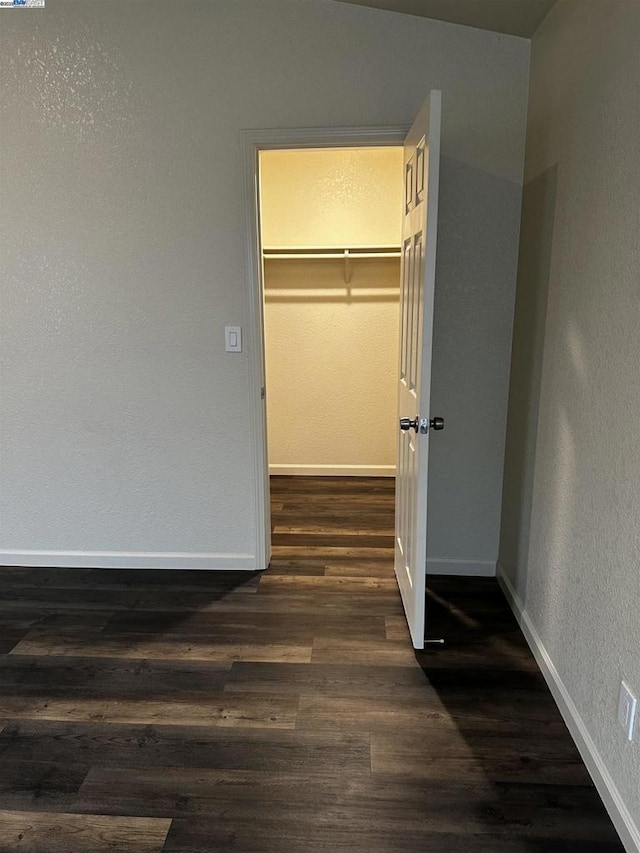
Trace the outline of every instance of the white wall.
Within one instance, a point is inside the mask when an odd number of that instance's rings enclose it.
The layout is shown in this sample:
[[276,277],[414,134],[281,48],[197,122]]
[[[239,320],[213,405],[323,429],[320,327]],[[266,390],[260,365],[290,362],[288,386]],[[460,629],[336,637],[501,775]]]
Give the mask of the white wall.
[[506,580],[560,701],[630,851],[640,849],[640,726],[633,744],[627,742],[616,716],[620,682],[624,677],[640,699],[640,438],[636,422],[640,404],[640,294],[638,274],[640,267],[640,51],[640,3],[623,0],[566,0],[557,5],[533,40],[531,95],[507,453],[500,561]]
[[5,562],[160,564],[197,565],[250,565],[256,549],[246,354],[224,354],[223,325],[246,322],[247,306],[240,130],[244,128],[409,124],[430,87],[443,89],[444,119],[441,233],[434,361],[434,402],[449,424],[433,447],[430,551],[434,557],[490,563],[496,559],[526,106],[529,43],[516,38],[323,0],[108,0],[48,0],[45,10],[4,12],[0,37],[3,275],[2,473],[0,558]]
[[[343,260],[266,260],[264,273],[268,427],[270,471],[277,474],[392,476],[396,464],[398,308],[400,268],[399,257],[350,261],[348,273]],[[264,246],[310,248],[395,247],[400,254],[403,180],[403,150],[398,147],[266,151],[261,154],[261,223]]]

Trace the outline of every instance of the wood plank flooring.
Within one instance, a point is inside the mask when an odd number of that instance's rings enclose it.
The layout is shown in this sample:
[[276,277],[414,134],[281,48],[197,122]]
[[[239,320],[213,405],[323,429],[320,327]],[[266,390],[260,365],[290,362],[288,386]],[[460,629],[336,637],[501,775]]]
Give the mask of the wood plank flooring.
[[513,617],[493,580],[428,578],[429,635],[446,637],[446,646],[413,653],[393,574],[393,481],[383,479],[275,478],[272,485],[274,557],[264,574],[0,568],[0,853],[227,853],[417,853],[622,853],[621,845]]

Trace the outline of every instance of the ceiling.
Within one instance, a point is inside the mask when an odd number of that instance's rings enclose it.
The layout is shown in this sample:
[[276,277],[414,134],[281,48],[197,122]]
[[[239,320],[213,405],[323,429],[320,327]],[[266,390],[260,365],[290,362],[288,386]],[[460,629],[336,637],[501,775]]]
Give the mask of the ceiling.
[[410,14],[527,38],[531,38],[542,21],[557,0],[338,0],[343,2]]

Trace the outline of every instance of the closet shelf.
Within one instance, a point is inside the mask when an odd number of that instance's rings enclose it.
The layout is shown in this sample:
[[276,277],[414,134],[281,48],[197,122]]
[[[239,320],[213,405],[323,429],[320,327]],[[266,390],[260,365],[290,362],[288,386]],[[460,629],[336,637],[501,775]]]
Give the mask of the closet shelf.
[[328,248],[276,247],[263,249],[263,255],[265,259],[335,259],[340,260],[346,257],[350,259],[363,258],[400,257],[400,246],[385,246],[383,247]]
[[364,259],[401,258],[400,246],[388,246],[376,247],[368,246],[366,247],[338,248],[325,248],[277,247],[263,248],[263,260],[344,260],[344,279],[346,284],[350,284],[351,278],[350,261]]

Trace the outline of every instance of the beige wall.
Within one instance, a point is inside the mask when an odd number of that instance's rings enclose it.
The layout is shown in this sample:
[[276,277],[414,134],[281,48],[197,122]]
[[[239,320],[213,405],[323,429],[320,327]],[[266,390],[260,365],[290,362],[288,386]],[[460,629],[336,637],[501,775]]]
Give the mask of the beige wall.
[[501,569],[581,747],[630,851],[640,849],[640,724],[631,744],[616,720],[620,680],[624,679],[640,699],[640,432],[637,427],[640,398],[638,371],[640,363],[640,193],[640,3],[627,0],[564,0],[555,7],[533,40],[531,92],[500,555]]
[[292,246],[315,247],[400,245],[402,206],[402,147],[356,148],[266,151],[261,154],[262,234],[264,247]]
[[[390,475],[394,473],[396,446],[396,389],[399,259],[360,260],[350,263],[350,283],[345,283],[345,265],[339,260],[288,260],[265,261],[265,322],[270,469],[273,473]],[[262,232],[265,246],[353,248],[360,246],[399,246],[402,197],[402,148],[382,148],[262,152],[261,159]]]

